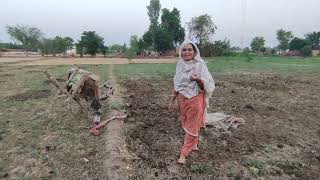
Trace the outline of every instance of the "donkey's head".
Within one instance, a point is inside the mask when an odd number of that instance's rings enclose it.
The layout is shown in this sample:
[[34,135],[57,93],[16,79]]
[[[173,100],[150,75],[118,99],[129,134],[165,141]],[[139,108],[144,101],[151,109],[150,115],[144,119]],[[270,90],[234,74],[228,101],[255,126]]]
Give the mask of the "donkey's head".
[[99,92],[98,86],[96,81],[90,78],[87,78],[84,83],[82,88],[81,91],[80,95],[86,100],[88,109],[89,112],[91,117],[93,117],[93,121],[97,124],[99,124],[100,120],[101,110],[101,105],[98,90]]
[[68,70],[66,80],[66,81],[70,83],[66,83],[66,87],[69,92],[73,94],[75,98],[82,98],[86,100],[87,104],[87,109],[89,117],[97,124],[100,122],[101,108],[99,93],[99,89],[97,81],[92,75],[93,74],[89,72],[84,70],[75,68],[72,68]]

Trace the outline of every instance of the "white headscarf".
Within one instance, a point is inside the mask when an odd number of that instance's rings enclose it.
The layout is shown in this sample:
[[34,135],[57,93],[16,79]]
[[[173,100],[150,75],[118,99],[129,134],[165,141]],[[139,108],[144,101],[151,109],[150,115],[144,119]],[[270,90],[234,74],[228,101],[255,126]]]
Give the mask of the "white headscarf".
[[[180,48],[179,57],[179,61],[177,62],[176,71],[174,78],[174,85],[175,91],[179,92],[180,93],[184,96],[188,98],[191,98],[199,94],[200,89],[196,82],[189,79],[192,74],[196,74],[204,83],[204,89],[206,93],[205,97],[206,105],[208,108],[209,106],[209,98],[211,97],[215,87],[215,84],[212,76],[208,70],[208,69],[204,61],[200,56],[200,52],[196,44],[190,41],[186,41],[181,44]],[[187,44],[191,44],[195,47],[196,51],[193,60],[189,61],[186,61],[182,58],[181,53],[182,55],[182,50]]]

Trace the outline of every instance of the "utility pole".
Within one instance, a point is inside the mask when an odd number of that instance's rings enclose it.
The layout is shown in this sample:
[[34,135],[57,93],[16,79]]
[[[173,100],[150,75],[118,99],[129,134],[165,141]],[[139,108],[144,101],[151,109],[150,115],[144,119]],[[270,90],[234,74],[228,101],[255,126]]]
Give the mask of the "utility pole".
[[241,34],[240,41],[242,50],[243,48],[244,50],[244,36],[245,26],[246,20],[245,22],[246,18],[246,0],[242,0],[242,13],[241,11],[242,15],[242,23]]

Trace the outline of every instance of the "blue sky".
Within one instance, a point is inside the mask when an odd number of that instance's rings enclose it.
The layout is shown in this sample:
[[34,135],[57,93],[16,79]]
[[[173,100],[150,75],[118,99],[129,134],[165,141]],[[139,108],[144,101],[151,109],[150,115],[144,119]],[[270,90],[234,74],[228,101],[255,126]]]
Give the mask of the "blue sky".
[[[149,0],[1,0],[0,13],[0,41],[3,42],[11,41],[5,30],[5,25],[25,24],[38,27],[45,33],[46,37],[61,36],[69,36],[77,40],[83,31],[95,31],[103,37],[107,45],[116,43],[120,44],[127,43],[131,35],[136,35],[140,36],[149,28],[149,21],[146,7],[149,3]],[[277,45],[276,34],[277,29],[282,28],[293,31],[294,35],[300,37],[309,32],[314,31],[320,31],[320,0],[246,0],[245,6],[243,0],[160,0],[161,7],[171,9],[175,6],[181,13],[182,26],[186,27],[186,22],[190,21],[192,17],[198,16],[206,13],[210,15],[218,28],[216,33],[213,37],[214,40],[221,40],[227,38],[231,40],[232,45],[241,46],[241,37],[243,36],[243,45],[248,46],[252,38],[256,36],[263,36],[266,40],[266,46],[273,46]]]

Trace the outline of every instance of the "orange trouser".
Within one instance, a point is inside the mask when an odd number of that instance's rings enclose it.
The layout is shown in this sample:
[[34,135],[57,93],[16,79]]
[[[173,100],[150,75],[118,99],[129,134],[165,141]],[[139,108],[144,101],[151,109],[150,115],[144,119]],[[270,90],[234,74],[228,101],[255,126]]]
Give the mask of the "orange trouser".
[[199,140],[199,136],[193,136],[187,133],[185,133],[184,142],[184,143],[181,149],[181,154],[185,156],[188,156],[191,151],[197,149],[198,144]]
[[185,156],[187,156],[193,149],[197,148],[199,137],[200,128],[205,126],[204,125],[204,113],[205,105],[204,96],[204,92],[200,92],[198,95],[189,99],[185,97],[181,94],[178,94],[179,113],[179,117],[181,121],[183,128],[185,132],[184,143],[181,150],[181,154]]

